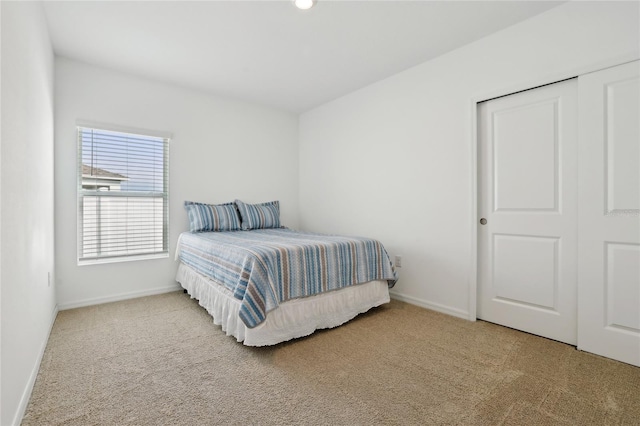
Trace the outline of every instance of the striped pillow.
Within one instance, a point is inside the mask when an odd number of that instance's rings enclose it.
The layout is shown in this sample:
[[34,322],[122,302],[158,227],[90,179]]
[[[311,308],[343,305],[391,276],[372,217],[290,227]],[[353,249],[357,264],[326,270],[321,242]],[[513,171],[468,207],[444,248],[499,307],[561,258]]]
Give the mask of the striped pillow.
[[214,205],[185,201],[184,206],[188,213],[190,232],[221,231],[227,231],[240,230],[240,219],[236,207],[234,203],[227,203],[218,205]]
[[242,220],[241,226],[243,230],[274,228],[280,228],[279,205],[279,201],[275,201],[258,204],[246,204],[239,200],[235,201]]

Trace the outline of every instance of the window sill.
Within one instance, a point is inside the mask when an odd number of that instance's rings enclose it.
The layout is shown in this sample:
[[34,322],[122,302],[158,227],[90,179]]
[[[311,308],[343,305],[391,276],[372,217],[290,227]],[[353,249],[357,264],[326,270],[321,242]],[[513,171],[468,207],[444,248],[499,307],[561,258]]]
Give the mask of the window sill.
[[141,255],[123,256],[102,258],[78,260],[78,266],[93,265],[98,264],[117,263],[135,261],[157,259],[166,258],[170,257],[168,252],[162,252],[164,253],[148,254]]

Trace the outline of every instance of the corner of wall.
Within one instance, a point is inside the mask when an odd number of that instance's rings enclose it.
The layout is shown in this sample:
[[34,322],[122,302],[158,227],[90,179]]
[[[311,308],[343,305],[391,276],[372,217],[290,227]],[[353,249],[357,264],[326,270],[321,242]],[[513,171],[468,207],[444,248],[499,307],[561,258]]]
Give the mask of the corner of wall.
[[48,284],[47,275],[54,273],[54,252],[53,229],[54,216],[53,157],[53,95],[53,61],[54,55],[43,6],[40,2],[0,2],[0,10],[2,47],[1,78],[2,90],[0,94],[2,107],[1,126],[2,147],[1,168],[2,198],[0,206],[2,238],[0,242],[2,279],[0,355],[1,365],[0,424],[19,424],[25,411],[57,312],[55,285]]

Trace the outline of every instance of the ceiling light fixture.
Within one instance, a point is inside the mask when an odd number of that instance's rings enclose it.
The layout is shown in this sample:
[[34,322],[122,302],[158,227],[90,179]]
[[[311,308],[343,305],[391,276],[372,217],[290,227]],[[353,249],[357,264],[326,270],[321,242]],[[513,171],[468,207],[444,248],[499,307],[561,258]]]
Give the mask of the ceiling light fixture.
[[295,0],[293,1],[296,7],[300,9],[305,10],[309,9],[313,7],[316,1],[317,0]]

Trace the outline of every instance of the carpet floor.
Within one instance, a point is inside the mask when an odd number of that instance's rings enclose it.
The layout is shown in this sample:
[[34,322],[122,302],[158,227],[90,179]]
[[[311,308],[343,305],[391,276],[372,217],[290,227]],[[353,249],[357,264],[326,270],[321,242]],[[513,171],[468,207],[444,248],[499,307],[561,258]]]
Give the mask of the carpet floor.
[[338,328],[316,332],[308,337],[269,347],[247,348],[224,334],[197,302],[181,292],[166,294],[59,312],[55,322],[22,425],[184,425],[247,424],[364,425],[380,424],[537,425],[640,424],[640,368],[578,351],[574,347],[482,321],[470,322],[396,301],[372,310]]

